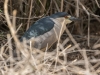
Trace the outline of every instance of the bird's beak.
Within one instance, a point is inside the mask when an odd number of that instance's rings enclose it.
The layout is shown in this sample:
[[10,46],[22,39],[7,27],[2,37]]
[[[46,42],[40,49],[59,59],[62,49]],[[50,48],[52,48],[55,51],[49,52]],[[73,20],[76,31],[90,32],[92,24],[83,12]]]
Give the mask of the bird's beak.
[[74,21],[80,21],[80,19],[75,17],[69,17],[69,20]]

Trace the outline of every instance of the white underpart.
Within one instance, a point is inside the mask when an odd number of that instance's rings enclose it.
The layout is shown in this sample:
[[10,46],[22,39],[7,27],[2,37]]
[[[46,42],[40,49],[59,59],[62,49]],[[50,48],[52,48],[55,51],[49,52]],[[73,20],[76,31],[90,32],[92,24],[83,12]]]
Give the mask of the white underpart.
[[[37,37],[34,39],[35,40],[34,47],[36,47],[36,48],[41,49],[45,48],[47,46],[48,43],[48,46],[51,46],[53,43],[57,41],[62,26],[62,24],[65,24],[63,25],[63,29],[61,33],[61,35],[64,31],[65,30],[66,24],[71,23],[71,21],[70,20],[66,20],[65,18],[56,18],[56,19],[50,18],[52,21],[54,21],[55,24],[54,25],[53,29],[51,29],[50,31],[44,34]],[[65,20],[65,21],[64,20]],[[64,22],[64,23],[63,23]]]

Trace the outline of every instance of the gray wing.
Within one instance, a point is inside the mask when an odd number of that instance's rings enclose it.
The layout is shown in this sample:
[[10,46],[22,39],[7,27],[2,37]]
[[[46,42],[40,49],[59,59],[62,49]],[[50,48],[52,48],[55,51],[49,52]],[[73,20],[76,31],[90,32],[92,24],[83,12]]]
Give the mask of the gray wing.
[[45,17],[41,19],[36,22],[30,26],[30,27],[24,34],[21,38],[20,41],[23,41],[23,37],[24,38],[28,40],[32,38],[32,37],[36,37],[42,35],[47,32],[51,30],[54,26],[55,23],[49,18],[51,17]]

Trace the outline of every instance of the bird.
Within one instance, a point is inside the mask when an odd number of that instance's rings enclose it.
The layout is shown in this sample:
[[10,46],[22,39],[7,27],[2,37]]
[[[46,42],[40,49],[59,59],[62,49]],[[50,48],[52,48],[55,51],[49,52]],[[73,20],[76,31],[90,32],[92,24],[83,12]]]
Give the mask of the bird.
[[58,12],[49,16],[44,17],[38,20],[33,24],[32,24],[26,32],[21,36],[20,41],[23,42],[25,40],[27,40],[29,45],[30,40],[32,42],[34,42],[32,46],[33,47],[37,49],[44,50],[45,50],[48,44],[48,48],[49,48],[59,39],[57,38],[60,34],[61,29],[62,27],[62,32],[61,33],[62,35],[66,28],[66,25],[72,22],[73,21],[77,20],[77,18],[70,15],[66,12]]

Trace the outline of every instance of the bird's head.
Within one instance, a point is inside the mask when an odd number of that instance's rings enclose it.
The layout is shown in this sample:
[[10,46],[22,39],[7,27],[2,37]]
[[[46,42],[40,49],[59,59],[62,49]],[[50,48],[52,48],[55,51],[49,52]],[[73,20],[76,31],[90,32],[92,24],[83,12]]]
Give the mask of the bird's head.
[[80,19],[77,19],[79,18],[73,17],[67,13],[65,12],[59,12],[57,13],[56,13],[50,16],[50,17],[55,19],[56,20],[60,23],[65,22],[65,24],[68,24],[72,22],[72,21],[76,21]]

